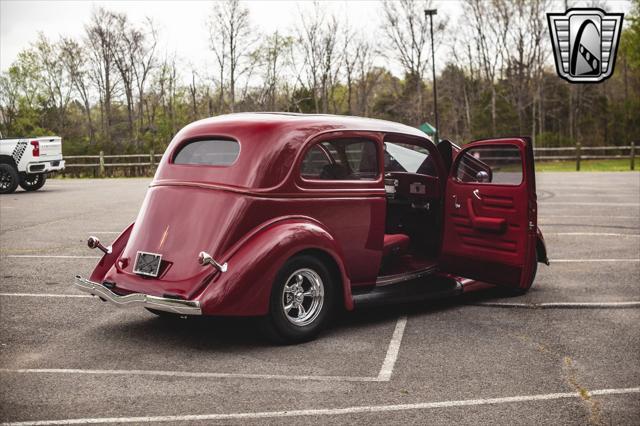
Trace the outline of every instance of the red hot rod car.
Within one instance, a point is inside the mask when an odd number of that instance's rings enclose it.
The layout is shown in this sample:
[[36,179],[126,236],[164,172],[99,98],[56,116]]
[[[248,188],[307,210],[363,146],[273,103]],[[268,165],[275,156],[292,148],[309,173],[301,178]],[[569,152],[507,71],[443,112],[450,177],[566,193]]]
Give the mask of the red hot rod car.
[[354,117],[261,113],[231,114],[198,121],[183,128],[168,146],[135,221],[106,248],[92,236],[88,245],[105,253],[89,278],[76,277],[77,288],[120,306],[142,306],[159,315],[262,316],[265,327],[276,338],[286,341],[305,341],[316,336],[336,308],[450,296],[492,285],[504,286],[521,293],[532,285],[538,262],[547,262],[545,245],[537,225],[536,191],[532,148],[528,138],[512,138],[477,141],[460,148],[445,140],[436,145],[420,130],[392,122]]

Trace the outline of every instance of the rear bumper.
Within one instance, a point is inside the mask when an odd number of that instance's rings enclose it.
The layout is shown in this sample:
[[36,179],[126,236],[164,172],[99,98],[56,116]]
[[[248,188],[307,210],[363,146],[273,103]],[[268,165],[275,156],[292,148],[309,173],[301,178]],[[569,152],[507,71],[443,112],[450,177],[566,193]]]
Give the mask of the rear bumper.
[[34,162],[27,164],[27,173],[31,174],[40,173],[45,173],[59,171],[64,170],[65,166],[65,160],[50,160],[52,161]]
[[99,297],[119,307],[142,307],[184,315],[202,315],[202,313],[199,301],[182,300],[155,296],[139,293],[135,293],[121,296],[113,292],[101,284],[76,276],[74,282],[74,286],[82,291]]

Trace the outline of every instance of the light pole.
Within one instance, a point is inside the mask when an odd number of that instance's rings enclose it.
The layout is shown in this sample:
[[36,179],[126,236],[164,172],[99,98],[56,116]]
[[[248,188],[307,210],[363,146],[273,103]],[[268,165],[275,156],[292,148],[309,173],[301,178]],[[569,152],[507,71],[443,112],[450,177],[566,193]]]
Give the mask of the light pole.
[[430,21],[430,28],[432,51],[432,65],[433,87],[434,108],[435,120],[435,144],[439,143],[439,122],[438,118],[437,95],[436,77],[435,70],[435,53],[434,48],[433,25],[433,16],[437,14],[437,9],[424,9],[425,17],[429,15]]

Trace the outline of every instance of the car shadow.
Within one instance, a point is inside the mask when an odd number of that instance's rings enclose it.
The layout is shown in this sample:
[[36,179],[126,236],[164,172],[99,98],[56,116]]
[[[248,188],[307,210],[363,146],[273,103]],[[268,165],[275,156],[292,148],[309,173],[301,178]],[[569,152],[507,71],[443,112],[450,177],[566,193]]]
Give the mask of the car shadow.
[[[95,331],[103,341],[112,340],[122,343],[123,340],[135,341],[140,345],[156,346],[160,344],[164,350],[174,346],[176,350],[188,348],[206,351],[260,350],[269,347],[287,346],[272,342],[262,333],[259,322],[262,318],[228,317],[207,317],[167,318],[141,314],[133,320],[129,317],[120,321],[111,321],[103,324]],[[317,339],[296,346],[321,346],[324,339],[337,340],[349,339],[354,333],[367,332],[394,324],[398,318],[404,316],[428,315],[460,307],[460,298],[450,298],[437,301],[399,304],[368,308],[363,308],[350,312],[341,312],[336,315]]]

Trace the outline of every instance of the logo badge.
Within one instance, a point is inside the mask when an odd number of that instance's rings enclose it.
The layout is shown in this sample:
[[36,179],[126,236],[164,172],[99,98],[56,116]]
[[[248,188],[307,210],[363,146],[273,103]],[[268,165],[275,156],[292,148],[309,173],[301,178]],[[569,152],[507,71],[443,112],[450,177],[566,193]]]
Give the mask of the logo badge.
[[623,13],[613,13],[609,14],[600,9],[590,8],[576,8],[567,10],[564,14],[552,13],[547,13],[548,23],[553,45],[554,55],[557,72],[560,77],[572,83],[597,83],[605,80],[612,75],[615,63],[615,58],[619,41],[623,17]]

